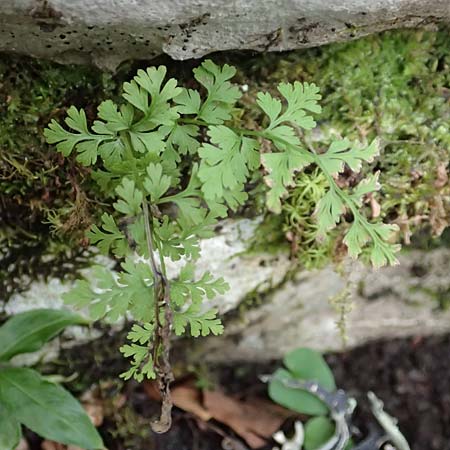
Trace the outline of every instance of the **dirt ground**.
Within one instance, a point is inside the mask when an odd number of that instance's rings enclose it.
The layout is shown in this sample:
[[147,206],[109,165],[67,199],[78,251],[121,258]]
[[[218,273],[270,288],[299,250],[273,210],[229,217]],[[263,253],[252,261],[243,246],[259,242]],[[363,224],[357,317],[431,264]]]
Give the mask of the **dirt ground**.
[[[371,389],[384,401],[386,411],[399,419],[399,425],[410,443],[412,450],[450,450],[450,335],[430,337],[414,337],[389,341],[374,342],[359,348],[338,354],[327,355],[326,359],[334,372],[337,384],[358,400],[358,407],[354,416],[354,424],[363,431],[371,420],[365,395]],[[111,354],[104,353],[104,339],[69,351],[60,362],[60,368],[66,375],[78,373],[78,380],[68,386],[73,390],[84,390],[86,385],[102,382],[104,399],[113,401],[113,406],[105,407],[105,418],[100,430],[108,450],[220,450],[246,450],[247,448],[232,430],[216,422],[206,425],[198,421],[190,414],[174,408],[172,429],[167,434],[157,435],[150,431],[149,422],[158,410],[158,405],[149,398],[142,387],[134,383],[121,384],[110,380],[121,370],[122,361],[114,350],[116,341],[121,339],[116,335],[109,335]],[[273,371],[281,362],[274,361],[268,364],[251,364],[245,363],[209,368],[206,376],[202,375],[203,380],[217,385],[228,394],[244,399],[252,395],[267,398],[265,385],[258,380],[258,375]],[[40,448],[41,444],[38,438],[29,434],[32,450]],[[234,444],[223,447],[222,442],[227,435],[233,439]],[[269,442],[262,450],[271,450],[274,444]],[[287,430],[293,422],[288,420],[284,426]],[[115,402],[120,395],[120,407]],[[92,352],[98,356],[91,358]]]

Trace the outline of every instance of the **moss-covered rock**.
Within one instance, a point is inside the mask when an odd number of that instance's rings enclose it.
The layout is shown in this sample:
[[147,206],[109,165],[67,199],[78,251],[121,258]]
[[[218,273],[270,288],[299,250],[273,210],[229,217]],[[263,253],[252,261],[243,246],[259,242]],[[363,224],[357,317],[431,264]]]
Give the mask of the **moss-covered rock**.
[[[414,233],[439,235],[448,224],[449,206],[448,164],[450,141],[450,43],[447,29],[436,32],[418,30],[388,32],[352,42],[281,54],[217,54],[217,62],[230,62],[238,66],[237,80],[247,92],[242,100],[253,112],[245,117],[246,126],[257,126],[260,119],[256,108],[252,108],[256,92],[262,89],[275,91],[278,81],[314,81],[322,90],[324,110],[317,127],[307,138],[320,149],[325,148],[335,135],[365,141],[378,136],[382,144],[382,155],[365,173],[380,170],[381,192],[367,200],[368,214],[383,216],[384,220],[400,224],[402,241],[409,243]],[[75,265],[86,261],[84,232],[102,209],[108,207],[108,198],[100,197],[87,171],[70,158],[64,159],[44,143],[42,131],[52,117],[63,117],[69,104],[85,108],[90,119],[94,118],[96,105],[103,99],[119,96],[121,83],[134,74],[136,64],[123,66],[114,76],[82,65],[70,67],[13,56],[3,56],[0,65],[0,244],[0,298],[5,298],[16,289],[27,286],[23,275],[34,277],[40,274],[73,274]],[[347,223],[343,223],[323,242],[315,238],[316,224],[313,216],[316,202],[325,191],[326,185],[317,172],[301,172],[285,200],[281,215],[266,213],[264,205],[264,186],[260,179],[249,186],[253,201],[243,213],[247,215],[264,214],[265,218],[253,240],[252,248],[278,251],[280,246],[290,247],[293,259],[306,268],[318,267],[341,259],[346,253],[341,239]],[[191,81],[191,68],[199,62],[166,62],[170,72],[189,85]],[[353,185],[359,181],[349,172],[340,177],[339,183]]]

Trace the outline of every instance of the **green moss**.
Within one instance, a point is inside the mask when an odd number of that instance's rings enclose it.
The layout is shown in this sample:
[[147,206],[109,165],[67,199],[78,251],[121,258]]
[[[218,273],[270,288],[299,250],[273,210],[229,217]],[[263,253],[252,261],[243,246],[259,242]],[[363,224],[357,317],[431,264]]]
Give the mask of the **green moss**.
[[90,223],[90,216],[95,213],[95,191],[87,173],[71,160],[65,160],[45,144],[42,131],[52,117],[60,116],[69,104],[95,105],[102,97],[113,95],[116,84],[111,76],[86,67],[61,66],[46,62],[41,62],[22,57],[2,55],[0,68],[0,299],[7,299],[15,290],[27,287],[27,281],[40,275],[72,273],[75,266],[85,260],[86,253],[83,247],[83,233]]
[[[286,53],[248,54],[235,53],[215,55],[216,62],[228,62],[238,66],[237,82],[248,85],[249,91],[241,100],[254,112],[246,117],[246,126],[251,127],[261,121],[254,103],[255,93],[262,89],[274,91],[278,82],[295,80],[315,82],[322,89],[324,110],[316,130],[308,137],[320,149],[325,148],[333,136],[338,135],[360,140],[382,139],[382,156],[367,171],[380,170],[383,188],[372,201],[372,209],[379,202],[383,219],[400,224],[403,241],[425,242],[430,235],[437,235],[446,227],[450,209],[450,188],[439,175],[448,168],[450,141],[450,43],[447,29],[436,32],[406,30],[392,31],[351,42]],[[40,272],[48,274],[60,267],[73,274],[68,261],[86,261],[84,231],[104,206],[105,199],[97,195],[97,190],[88,173],[71,159],[64,159],[44,143],[42,131],[52,117],[62,117],[69,105],[86,108],[91,119],[99,102],[106,98],[116,98],[120,92],[121,83],[133,75],[137,66],[147,66],[146,62],[123,66],[115,76],[84,66],[62,66],[21,57],[3,55],[0,66],[0,298],[5,298],[23,284],[22,275],[38,276]],[[327,187],[319,174],[299,174],[285,201],[282,214],[277,216],[266,212],[264,206],[264,187],[260,178],[249,186],[253,203],[240,213],[247,215],[263,214],[265,218],[254,239],[253,248],[276,251],[282,246],[289,246],[293,257],[304,267],[318,267],[332,260],[339,260],[345,252],[341,240],[346,223],[341,224],[325,242],[315,240],[314,206]],[[184,80],[191,80],[191,68],[199,62],[173,62],[163,58],[171,73]],[[348,172],[338,181],[353,186],[357,181]]]

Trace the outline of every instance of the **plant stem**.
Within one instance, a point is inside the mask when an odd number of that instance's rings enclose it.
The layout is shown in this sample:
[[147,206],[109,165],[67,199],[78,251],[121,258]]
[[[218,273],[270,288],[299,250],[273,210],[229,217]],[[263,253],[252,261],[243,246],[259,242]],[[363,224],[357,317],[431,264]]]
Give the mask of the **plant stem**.
[[[159,419],[151,423],[153,431],[160,433],[166,432],[171,427],[171,417],[172,403],[170,391],[170,383],[174,380],[169,358],[170,354],[170,346],[171,330],[173,318],[170,302],[170,286],[166,276],[166,270],[161,247],[156,239],[161,269],[158,266],[155,259],[155,251],[153,243],[152,218],[147,200],[144,198],[142,204],[144,216],[144,224],[150,263],[154,279],[154,287],[155,329],[153,347],[153,361],[158,384],[162,399],[161,413]],[[164,323],[161,323],[161,318],[160,309],[164,310]]]

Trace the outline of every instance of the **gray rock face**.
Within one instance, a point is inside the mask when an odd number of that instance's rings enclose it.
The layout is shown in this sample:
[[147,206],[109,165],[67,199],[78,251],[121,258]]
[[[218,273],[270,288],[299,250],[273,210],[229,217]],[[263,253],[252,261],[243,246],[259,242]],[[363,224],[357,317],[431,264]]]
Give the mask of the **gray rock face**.
[[[344,309],[351,307],[345,321],[349,347],[359,346],[371,339],[450,332],[450,311],[439,310],[439,301],[450,303],[450,249],[443,248],[425,252],[419,251],[404,252],[400,257],[400,265],[375,271],[355,262],[345,268],[349,276],[344,278],[330,268],[319,271],[298,273],[294,280],[281,284],[292,266],[287,254],[246,253],[247,243],[259,221],[242,219],[224,221],[215,237],[201,241],[201,257],[195,266],[199,276],[207,270],[217,277],[223,276],[230,285],[230,291],[212,301],[225,319],[225,336],[199,340],[193,358],[220,361],[247,360],[261,361],[281,357],[288,351],[300,346],[312,347],[322,351],[341,351],[343,344],[336,322],[339,318],[339,298],[346,288],[348,297],[343,304]],[[38,307],[63,308],[62,295],[71,285],[52,278],[49,282],[39,281],[33,283],[29,291],[15,295],[5,304],[0,305],[9,316]],[[97,336],[88,330],[70,328],[61,341],[63,346],[71,346]],[[241,305],[248,293],[272,293],[264,295],[260,306]],[[47,347],[39,357],[53,358],[57,353],[59,343]],[[170,262],[168,268],[170,277],[175,276],[181,266]],[[242,310],[239,319],[229,320],[226,314],[238,309]],[[110,259],[100,258],[97,263],[112,267]],[[120,322],[115,329],[123,327]]]
[[349,284],[331,268],[314,272],[301,272],[295,279],[279,289],[260,306],[245,312],[241,318],[226,324],[224,337],[207,339],[198,350],[197,356],[207,360],[226,362],[244,360],[263,361],[282,357],[286,352],[303,346],[325,351],[340,351],[345,348],[337,324],[340,312],[335,310],[337,301],[347,285],[349,295],[343,306],[348,309],[346,320],[347,347],[355,347],[371,340],[448,332],[450,328],[450,310],[443,311],[438,308],[439,301],[448,302],[450,297],[450,280],[448,269],[450,262],[450,249],[439,249],[428,252],[411,251],[400,256],[400,265],[375,271],[358,264],[349,267]]
[[244,49],[260,51],[279,51],[319,45],[334,41],[348,40],[382,30],[399,27],[413,27],[450,20],[450,2],[446,0],[343,0],[339,2],[327,0],[237,0],[230,2],[217,0],[0,0],[0,51],[11,51],[47,58],[66,63],[92,62],[100,66],[112,68],[125,59],[148,59],[164,52],[176,59],[199,57],[214,51]]

